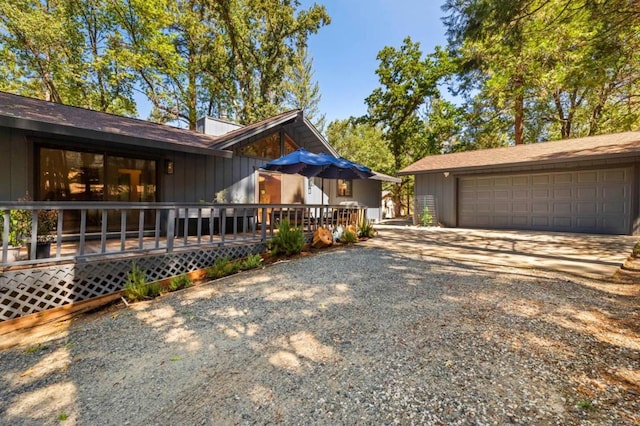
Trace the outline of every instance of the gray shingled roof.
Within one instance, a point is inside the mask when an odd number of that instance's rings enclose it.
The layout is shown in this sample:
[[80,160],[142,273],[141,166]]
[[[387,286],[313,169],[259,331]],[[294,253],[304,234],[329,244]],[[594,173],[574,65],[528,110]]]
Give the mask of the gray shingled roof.
[[428,156],[401,170],[398,174],[404,175],[450,171],[448,172],[489,168],[527,165],[582,160],[594,160],[610,158],[633,156],[640,156],[640,132],[626,132],[621,133],[539,143],[502,148],[489,149],[448,154]]
[[64,136],[85,137],[133,145],[174,150],[211,155],[230,157],[231,153],[209,147],[216,140],[210,136],[166,125],[91,110],[53,103],[31,98],[0,92],[0,126],[4,126]]

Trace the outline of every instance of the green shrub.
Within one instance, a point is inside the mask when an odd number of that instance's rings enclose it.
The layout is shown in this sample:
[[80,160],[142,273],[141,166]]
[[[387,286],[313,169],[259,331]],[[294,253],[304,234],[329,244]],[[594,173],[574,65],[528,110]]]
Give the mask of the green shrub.
[[154,298],[160,295],[162,291],[162,289],[159,283],[157,282],[153,282],[148,284],[147,285],[148,290],[147,297],[152,298]]
[[304,244],[304,234],[301,228],[294,227],[292,228],[288,220],[284,219],[279,226],[278,231],[270,241],[269,246],[273,254],[276,255],[282,254],[286,256],[289,256],[300,253]]
[[638,241],[634,246],[632,250],[632,253],[633,257],[640,257],[640,241]]
[[371,238],[375,236],[376,235],[376,231],[373,226],[371,222],[364,220],[358,224],[358,236],[362,238]]
[[238,262],[234,262],[230,261],[228,257],[223,257],[216,259],[213,266],[209,267],[206,272],[206,277],[211,279],[215,279],[219,278],[236,273],[240,269],[240,265]]
[[241,270],[245,270],[254,269],[260,267],[262,262],[262,256],[259,254],[252,254],[254,255],[250,255],[244,260],[240,263],[240,268]]
[[433,216],[430,214],[429,209],[426,205],[421,216],[421,225],[424,226],[429,226],[433,225]]
[[135,262],[133,262],[131,271],[127,273],[126,280],[124,287],[124,296],[131,301],[138,301],[146,299],[149,295],[149,288],[147,284],[145,271],[139,269]]
[[190,277],[186,274],[182,274],[171,279],[169,285],[169,290],[171,291],[175,291],[183,288],[187,288],[191,286],[192,285],[192,281]]
[[353,244],[358,241],[357,240],[357,235],[353,232],[349,230],[345,230],[340,238],[340,242],[344,243],[345,244]]

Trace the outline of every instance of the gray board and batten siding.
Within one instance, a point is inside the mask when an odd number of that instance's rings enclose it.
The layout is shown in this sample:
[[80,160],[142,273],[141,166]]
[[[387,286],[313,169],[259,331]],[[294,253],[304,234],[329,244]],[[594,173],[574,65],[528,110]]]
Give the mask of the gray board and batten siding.
[[640,235],[640,158],[627,159],[623,162],[611,160],[573,162],[504,169],[461,171],[446,174],[442,172],[426,173],[416,173],[415,178],[416,196],[433,196],[437,202],[438,219],[442,226],[499,229],[514,229],[569,232]]

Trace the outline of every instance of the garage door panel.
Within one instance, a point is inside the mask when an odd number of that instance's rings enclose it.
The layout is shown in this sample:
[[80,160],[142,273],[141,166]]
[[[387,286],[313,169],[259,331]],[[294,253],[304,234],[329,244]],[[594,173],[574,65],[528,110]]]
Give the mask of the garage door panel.
[[517,201],[512,204],[512,209],[513,213],[527,213],[531,210],[530,205],[529,203],[525,203],[518,201]]
[[529,179],[528,177],[518,176],[514,176],[511,181],[512,181],[512,185],[515,187],[522,186],[528,186],[529,184]]
[[549,198],[551,193],[551,189],[533,189],[532,194],[534,199],[547,199]]
[[602,172],[602,181],[605,183],[622,183],[626,182],[628,174],[626,170],[621,169],[619,170],[609,170]]
[[510,200],[511,198],[511,191],[507,190],[495,190],[494,193],[494,198],[496,201],[501,200]]
[[509,216],[494,216],[493,221],[494,225],[498,227],[507,227],[510,225],[511,221]]
[[609,169],[495,176],[463,177],[459,179],[458,189],[469,189],[459,191],[458,196],[459,226],[463,226],[509,229],[537,229],[579,232],[624,234],[628,233],[631,221],[631,183],[633,175],[629,168],[613,168]]
[[530,198],[530,190],[514,189],[512,192],[513,199],[518,200],[529,200]]
[[549,204],[545,202],[543,203],[539,202],[535,202],[533,203],[532,204],[532,212],[537,214],[544,213],[549,213],[550,211]]
[[551,177],[548,175],[536,175],[532,177],[532,183],[534,187],[537,186],[548,186],[551,182]]
[[493,198],[493,192],[491,191],[484,190],[480,190],[478,191],[477,192],[477,198],[479,202],[485,201],[487,200],[491,201]]
[[559,216],[570,216],[572,212],[572,204],[570,203],[564,202],[562,203],[555,203],[551,206],[553,206],[553,211],[554,215]]
[[592,184],[597,183],[598,179],[598,172],[596,171],[590,171],[588,172],[578,172],[577,174],[577,178],[576,182],[579,184],[587,184],[585,183]]
[[531,222],[533,227],[542,227],[546,228],[550,226],[550,218],[547,216],[532,216],[532,220]]
[[590,188],[578,188],[576,189],[577,199],[582,200],[591,200],[596,199],[598,192],[596,187],[592,187]]
[[554,188],[553,193],[553,197],[555,200],[570,199],[572,198],[572,189],[570,188]]
[[561,174],[553,175],[553,182],[555,185],[570,184],[573,182],[573,175],[570,173],[559,173]]
[[479,178],[476,183],[476,185],[478,188],[489,187],[493,187],[494,185],[494,183],[493,178]]
[[512,219],[512,225],[516,226],[517,227],[527,227],[529,223],[529,217],[527,216],[513,216]]
[[588,217],[584,216],[586,217],[580,217],[576,218],[576,224],[578,228],[589,229],[596,229],[597,221],[597,217],[593,216],[594,217]]
[[570,229],[572,224],[572,220],[571,217],[553,217],[553,224],[554,228],[559,229]]
[[602,214],[609,215],[624,215],[628,210],[626,204],[621,202],[622,203],[605,203],[601,204],[601,210]]
[[576,211],[577,215],[593,215],[597,214],[597,206],[595,202],[579,202],[575,204],[576,206]]
[[496,214],[507,213],[511,213],[512,207],[511,203],[506,203],[503,202],[499,203],[495,203],[494,207],[494,211]]
[[606,187],[602,188],[602,197],[605,201],[608,200],[623,200],[625,197],[625,188],[620,186],[614,187]]

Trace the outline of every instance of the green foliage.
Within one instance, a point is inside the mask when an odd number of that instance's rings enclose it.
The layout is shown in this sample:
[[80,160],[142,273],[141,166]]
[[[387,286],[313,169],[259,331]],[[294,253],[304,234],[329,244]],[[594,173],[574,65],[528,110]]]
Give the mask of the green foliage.
[[590,410],[595,410],[596,408],[592,401],[584,400],[580,400],[582,401],[578,401],[576,405],[577,407],[582,409],[592,411]]
[[595,2],[554,0],[542,2],[495,0],[462,2],[455,0],[447,0],[443,8],[447,14],[444,20],[449,38],[449,47],[458,69],[455,73],[460,85],[457,90],[467,101],[467,125],[460,140],[465,148],[491,140],[502,140],[528,143],[636,129],[640,122],[640,106],[630,103],[639,88],[640,71],[637,67],[640,43],[636,35],[640,14],[636,6],[622,0]]
[[377,232],[374,228],[372,223],[370,221],[364,220],[359,223],[357,228],[358,230],[358,236],[362,238],[371,238],[375,236]]
[[162,293],[162,288],[158,282],[152,282],[148,284],[147,285],[148,290],[147,295],[147,297],[152,298],[154,298],[158,296]]
[[126,280],[123,291],[125,297],[132,301],[140,301],[145,299],[150,296],[151,296],[149,287],[147,284],[145,271],[138,268],[137,264],[133,262],[131,271],[127,273]]
[[262,263],[263,260],[261,255],[259,254],[252,254],[247,257],[247,258],[240,262],[240,269],[243,270],[255,269],[260,267]]
[[429,209],[426,205],[421,215],[421,225],[427,227],[425,226],[429,226],[433,225],[433,216],[430,214]]
[[228,257],[222,257],[216,259],[213,266],[207,268],[206,273],[206,277],[210,279],[216,279],[221,278],[225,276],[233,274],[239,271],[240,267],[239,263],[237,262],[230,261]]
[[27,349],[26,349],[25,353],[30,354],[32,354],[48,349],[48,346],[38,343],[37,345],[30,347]]
[[355,233],[350,230],[345,230],[340,238],[340,242],[346,244],[353,244],[357,242],[357,237],[356,233]]
[[294,58],[293,64],[288,67],[283,84],[283,90],[285,94],[285,101],[287,109],[299,109],[304,111],[305,118],[309,119],[320,132],[324,134],[325,122],[325,115],[320,113],[319,108],[319,102],[321,97],[318,83],[313,81],[313,60],[308,55],[307,48],[303,46],[298,49]]
[[2,243],[4,234],[4,215],[9,214],[9,219],[8,246],[17,247],[22,246],[27,232],[26,223],[20,220],[16,210],[12,210],[10,211],[3,211],[0,217],[0,243]]
[[68,414],[63,412],[64,413],[60,413],[57,418],[59,422],[60,421],[65,421],[67,420],[69,416]]
[[380,126],[377,126],[365,121],[359,121],[353,118],[343,120],[336,120],[330,123],[327,129],[327,137],[329,142],[336,150],[342,156],[358,163],[363,164],[379,172],[390,174],[394,173],[394,158],[384,138],[384,134]]
[[377,58],[380,62],[376,70],[381,86],[375,89],[365,100],[368,106],[368,117],[372,123],[381,125],[385,130],[384,136],[394,160],[394,173],[419,158],[415,153],[415,147],[423,140],[424,124],[419,114],[419,109],[428,97],[439,97],[438,84],[444,72],[440,65],[441,59],[446,56],[439,50],[423,59],[420,44],[407,37],[399,49],[387,46],[379,52]]
[[182,274],[171,279],[168,287],[170,291],[175,291],[180,289],[185,288],[191,287],[192,281],[188,274]]
[[225,114],[245,124],[289,108],[286,98],[290,95],[316,90],[308,78],[298,79],[296,66],[305,62],[307,39],[331,21],[324,7],[315,4],[305,9],[297,2],[238,0],[224,2],[152,0],[116,0],[97,2],[91,0],[32,2],[17,0],[4,0],[0,5],[0,90],[123,115],[136,116],[134,89],[143,91],[153,106],[150,118],[162,122],[179,120],[193,129],[199,115],[219,116]]
[[273,237],[269,244],[270,249],[275,256],[280,255],[289,256],[300,253],[304,244],[304,234],[301,228],[294,227],[292,228],[288,220],[284,219],[279,226],[278,231]]
[[638,241],[634,246],[632,250],[632,253],[633,257],[640,257],[640,241]]

